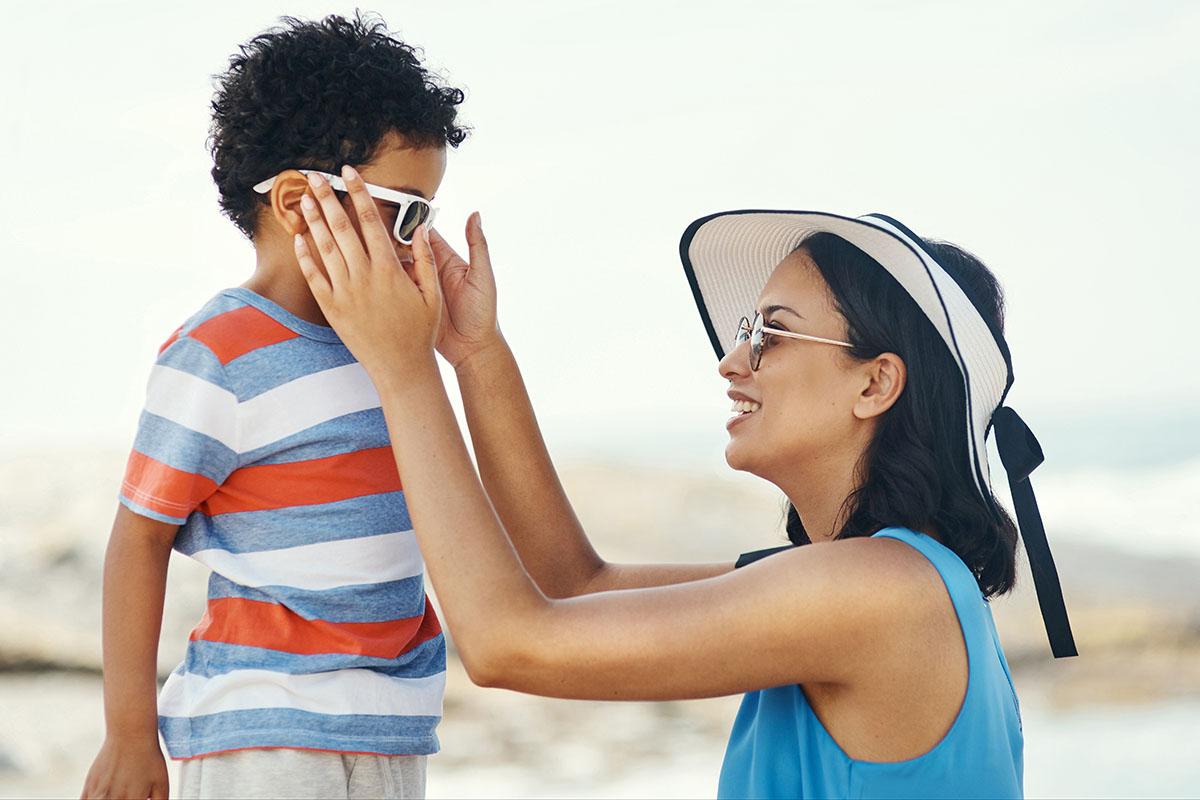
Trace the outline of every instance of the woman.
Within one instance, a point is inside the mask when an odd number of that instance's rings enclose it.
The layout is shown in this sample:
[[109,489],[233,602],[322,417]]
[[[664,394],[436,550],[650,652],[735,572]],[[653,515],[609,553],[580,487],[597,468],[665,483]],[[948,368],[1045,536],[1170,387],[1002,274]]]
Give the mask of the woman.
[[[748,564],[612,566],[595,555],[560,488],[515,364],[496,324],[494,279],[478,213],[468,221],[469,264],[436,235],[421,228],[407,272],[355,170],[346,168],[356,222],[324,183],[312,190],[320,207],[305,212],[316,253],[297,236],[297,260],[328,320],[367,370],[378,389],[419,544],[464,665],[475,683],[564,698],[662,700],[746,693],[723,762],[719,796],[1020,796],[1022,789],[1022,740],[1017,699],[985,599],[1012,588],[1017,529],[990,495],[983,438],[1010,382],[997,285],[984,266],[951,245],[925,243],[893,220],[785,212],[735,212],[698,220],[686,231],[681,249],[692,287],[718,354],[734,405],[726,460],[777,485],[791,500],[788,531],[794,545],[769,558],[743,557]],[[483,484],[471,463],[434,359],[435,346],[456,368]],[[1064,614],[1051,623],[1057,654],[1073,651]],[[1027,433],[1010,411],[994,421]],[[1016,456],[1006,426],[1001,454]]]

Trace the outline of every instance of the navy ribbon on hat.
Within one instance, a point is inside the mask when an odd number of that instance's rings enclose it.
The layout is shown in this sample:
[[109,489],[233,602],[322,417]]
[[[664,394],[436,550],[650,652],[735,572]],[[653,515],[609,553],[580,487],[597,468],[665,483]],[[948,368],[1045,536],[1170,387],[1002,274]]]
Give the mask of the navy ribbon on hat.
[[1078,655],[1072,634],[1058,575],[1045,533],[1043,523],[1029,476],[1044,459],[1041,446],[1025,422],[1010,407],[1002,406],[992,416],[999,456],[1007,474],[1017,520],[1028,558],[1038,601],[1053,655],[1058,658]]
[[[1059,580],[1029,476],[1045,460],[1041,446],[1025,422],[1010,407],[1002,406],[994,413],[992,421],[996,436],[997,448],[1008,478],[1020,533],[1024,541],[1039,605],[1054,658],[1078,656],[1071,629]],[[785,545],[745,553],[740,556],[735,564],[737,568],[782,551],[793,549],[797,545]]]

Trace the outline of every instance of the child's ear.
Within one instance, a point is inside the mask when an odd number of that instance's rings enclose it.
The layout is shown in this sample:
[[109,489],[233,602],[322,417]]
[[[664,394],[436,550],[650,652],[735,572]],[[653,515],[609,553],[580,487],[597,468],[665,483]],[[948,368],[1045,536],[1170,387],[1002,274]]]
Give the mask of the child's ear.
[[297,170],[289,169],[279,173],[270,192],[270,202],[273,216],[290,237],[307,231],[307,225],[300,206],[301,197],[306,193],[312,196],[311,189],[305,176]]

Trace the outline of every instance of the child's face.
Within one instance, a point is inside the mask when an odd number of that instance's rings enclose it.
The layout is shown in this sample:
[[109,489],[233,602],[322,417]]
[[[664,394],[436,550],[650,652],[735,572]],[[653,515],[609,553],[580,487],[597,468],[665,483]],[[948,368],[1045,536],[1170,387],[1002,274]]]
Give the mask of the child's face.
[[[354,165],[366,182],[380,186],[420,196],[428,200],[433,200],[445,174],[447,159],[445,147],[412,149],[397,135],[389,135],[384,141],[373,160],[369,164]],[[396,220],[397,208],[385,202],[375,200],[391,241],[402,262],[411,262],[413,258],[410,245],[403,245],[390,235]],[[342,203],[356,231],[361,235],[358,219],[349,196],[342,196]]]

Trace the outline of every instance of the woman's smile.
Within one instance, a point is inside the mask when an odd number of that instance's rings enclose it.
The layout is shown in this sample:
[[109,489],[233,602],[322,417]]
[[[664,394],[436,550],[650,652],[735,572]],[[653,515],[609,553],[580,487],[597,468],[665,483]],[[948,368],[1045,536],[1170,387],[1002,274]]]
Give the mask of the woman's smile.
[[734,414],[727,420],[726,427],[729,430],[734,424],[751,416],[761,409],[761,403],[750,399],[739,392],[732,391],[728,393],[733,401],[731,410]]

